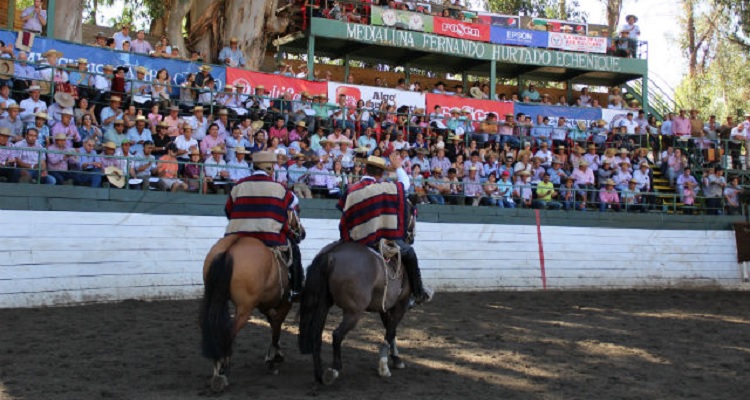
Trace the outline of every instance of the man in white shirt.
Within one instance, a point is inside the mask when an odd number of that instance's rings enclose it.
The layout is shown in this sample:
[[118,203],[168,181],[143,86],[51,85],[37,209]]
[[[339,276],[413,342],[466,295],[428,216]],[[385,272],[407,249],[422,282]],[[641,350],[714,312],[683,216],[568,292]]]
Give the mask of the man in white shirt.
[[627,115],[626,119],[622,119],[618,124],[618,127],[625,127],[626,129],[626,134],[629,135],[634,135],[636,132],[636,128],[639,124],[632,118],[634,117],[632,112],[628,112]]
[[193,115],[189,117],[185,118],[186,124],[192,128],[193,138],[196,140],[202,140],[205,138],[207,130],[209,123],[208,119],[203,115],[203,110],[204,110],[202,106],[197,106],[193,108]]
[[25,124],[30,124],[35,122],[35,114],[39,112],[47,112],[47,105],[44,101],[40,100],[40,86],[34,85],[27,90],[30,97],[20,102],[20,107],[25,110],[21,114],[21,118]]

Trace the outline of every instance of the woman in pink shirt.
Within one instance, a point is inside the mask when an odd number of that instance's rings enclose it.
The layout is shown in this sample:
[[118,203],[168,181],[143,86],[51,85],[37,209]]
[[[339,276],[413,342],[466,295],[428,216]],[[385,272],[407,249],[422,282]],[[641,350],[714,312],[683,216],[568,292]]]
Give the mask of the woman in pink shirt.
[[615,183],[612,179],[608,179],[605,183],[605,186],[601,189],[599,193],[600,207],[600,212],[603,212],[607,209],[612,209],[618,212],[620,208],[618,192],[614,189]]

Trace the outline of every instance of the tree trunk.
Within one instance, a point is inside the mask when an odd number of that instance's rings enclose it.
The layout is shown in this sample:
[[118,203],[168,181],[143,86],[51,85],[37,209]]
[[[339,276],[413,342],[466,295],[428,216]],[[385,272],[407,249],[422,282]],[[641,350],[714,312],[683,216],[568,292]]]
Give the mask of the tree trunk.
[[283,34],[286,30],[289,22],[288,18],[280,18],[276,16],[277,0],[246,1],[240,0],[226,0],[225,13],[225,26],[224,35],[221,47],[228,44],[230,38],[237,37],[244,54],[248,69],[258,70],[263,62],[269,41],[273,36]]
[[172,46],[177,46],[180,50],[180,54],[187,57],[191,56],[187,51],[183,34],[183,22],[192,5],[193,1],[191,0],[171,0],[166,19],[166,34]]
[[160,37],[165,35],[166,23],[167,17],[166,15],[159,18],[152,19],[149,30],[149,34],[153,36]]
[[612,33],[617,33],[618,29],[620,14],[622,10],[622,0],[606,0],[607,23],[611,34]]
[[222,0],[192,0],[189,13],[190,20],[189,41],[190,49],[200,51],[204,56],[204,61],[209,62],[214,62],[218,55],[218,50],[212,52],[212,44],[214,41],[214,31],[218,25],[223,22],[216,18],[214,10],[222,4]]
[[689,63],[689,76],[693,79],[697,74],[697,68],[698,64],[697,59],[696,36],[696,29],[694,15],[694,4],[693,0],[683,0],[683,5],[686,18],[686,23],[687,47]]
[[566,20],[568,16],[567,13],[567,7],[566,0],[559,0],[559,18],[562,19]]
[[56,4],[54,19],[54,38],[64,40],[81,43],[82,39],[82,18],[84,2],[77,0],[59,0]]

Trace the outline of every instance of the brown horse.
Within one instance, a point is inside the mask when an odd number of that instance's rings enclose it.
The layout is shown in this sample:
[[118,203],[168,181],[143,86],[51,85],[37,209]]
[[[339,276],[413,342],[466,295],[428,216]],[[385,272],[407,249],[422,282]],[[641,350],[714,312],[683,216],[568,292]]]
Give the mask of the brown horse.
[[[227,376],[234,338],[248,320],[252,311],[257,308],[267,318],[272,330],[271,342],[265,360],[270,371],[278,374],[278,364],[283,362],[284,358],[279,346],[281,326],[292,306],[288,299],[289,282],[287,268],[262,241],[254,238],[235,235],[228,235],[217,242],[209,252],[204,262],[204,296],[201,308],[200,323],[202,331],[202,354],[213,361],[214,365],[211,386],[214,391],[222,391],[228,384]],[[230,314],[229,300],[235,305],[235,315],[233,320]]]
[[[407,275],[396,257],[387,265],[375,251],[356,243],[335,242],[322,249],[308,268],[305,285],[300,304],[299,347],[302,354],[313,354],[314,376],[317,381],[329,385],[337,379],[342,369],[341,346],[345,335],[354,328],[365,312],[378,312],[385,328],[385,342],[380,346],[378,370],[380,377],[390,377],[389,354],[392,368],[401,369],[406,367],[399,355],[396,342],[396,330],[409,306],[411,292]],[[322,335],[329,310],[335,304],[343,310],[342,323],[333,331],[333,366],[323,373],[320,356],[322,341]],[[408,229],[407,242],[412,244],[414,236],[414,227],[416,215],[412,213]]]

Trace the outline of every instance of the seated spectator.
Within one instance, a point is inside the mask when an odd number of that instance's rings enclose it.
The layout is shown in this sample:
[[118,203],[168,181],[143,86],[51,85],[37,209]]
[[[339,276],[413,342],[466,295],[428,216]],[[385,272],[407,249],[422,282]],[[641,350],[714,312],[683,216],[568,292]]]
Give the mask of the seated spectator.
[[229,180],[234,184],[245,178],[249,177],[251,173],[250,167],[245,160],[246,155],[251,153],[242,146],[239,146],[234,149],[234,159],[233,159],[227,163],[227,169],[229,173]]
[[697,187],[697,182],[690,181],[686,181],[684,186],[681,188],[680,192],[684,206],[689,206],[683,210],[684,214],[693,214],[692,206],[694,206],[696,194],[695,187]]
[[177,148],[174,143],[170,143],[167,147],[167,154],[159,158],[159,161],[157,167],[157,173],[160,178],[158,184],[159,188],[164,191],[168,190],[173,192],[178,191],[184,191],[188,189],[187,184],[177,177],[179,166],[178,161],[176,157],[177,153]]
[[193,148],[189,154],[189,160],[190,162],[184,165],[182,175],[188,187],[187,191],[198,191],[202,187],[201,182],[201,172],[202,168],[201,163],[202,157],[199,149]]
[[138,115],[135,120],[135,126],[129,129],[127,133],[127,137],[132,144],[132,151],[137,154],[143,152],[143,144],[147,141],[153,142],[152,134],[150,130],[146,127],[147,123],[147,118],[141,115]]
[[0,128],[0,177],[1,177],[12,183],[18,182],[19,178],[19,172],[16,168],[16,163],[17,157],[16,153],[12,148],[12,144],[10,141],[11,133],[8,128]]
[[532,187],[529,181],[531,173],[525,170],[523,170],[517,173],[516,180],[514,185],[513,198],[514,202],[522,208],[531,208],[532,204],[533,194]]
[[483,189],[479,174],[479,170],[477,166],[468,167],[467,173],[463,180],[464,188],[464,195],[467,201],[471,200],[471,206],[478,206],[484,196]]
[[581,105],[585,107],[590,107],[592,103],[593,98],[589,95],[589,91],[588,87],[584,87],[581,91],[579,98],[580,100]]
[[645,212],[646,210],[643,203],[640,191],[637,186],[638,186],[638,181],[635,179],[630,179],[627,184],[627,188],[623,189],[621,198],[623,206],[626,212],[635,211]]
[[239,39],[235,37],[229,39],[229,46],[223,48],[219,54],[219,60],[229,67],[240,68],[244,68],[246,64],[245,61],[245,56],[242,52],[239,47]]
[[727,215],[733,215],[741,213],[741,205],[739,199],[740,194],[742,194],[743,190],[739,185],[739,179],[736,175],[730,179],[730,184],[724,188],[724,193],[723,193],[725,204],[726,211]]
[[66,139],[66,146],[69,148],[80,146],[81,138],[78,130],[73,121],[74,114],[72,109],[66,108],[61,111],[61,121],[54,124],[50,131],[51,136],[56,137],[60,134],[65,135]]
[[83,141],[82,147],[77,150],[78,154],[76,163],[74,169],[81,172],[73,174],[73,178],[77,185],[88,185],[95,188],[101,187],[103,175],[103,166],[100,158],[95,150],[96,140],[92,138],[88,138]]
[[57,184],[62,184],[69,179],[73,179],[73,175],[69,171],[69,164],[76,162],[76,157],[72,148],[72,146],[68,146],[67,141],[67,136],[63,133],[59,133],[53,136],[53,144],[47,148],[50,151],[46,154],[47,160],[47,166],[49,175],[54,178]]
[[144,142],[142,153],[137,153],[132,163],[130,163],[130,176],[139,179],[143,180],[143,188],[147,190],[151,177],[157,175],[157,159],[152,153],[155,144],[150,140]]
[[620,202],[618,192],[614,189],[615,183],[613,180],[609,179],[604,183],[604,187],[599,191],[599,199],[600,203],[599,206],[600,212],[604,212],[606,210],[611,209],[615,211],[620,211]]
[[[25,111],[20,114],[22,121],[26,124],[30,124],[34,123],[36,113],[47,113],[47,103],[40,99],[41,95],[40,92],[41,88],[37,85],[33,85],[28,88],[29,97],[26,99],[20,102],[20,108]],[[2,98],[0,98],[0,102],[3,102]]]
[[34,128],[29,128],[26,133],[26,138],[15,144],[14,148],[20,149],[16,151],[16,165],[20,170],[19,181],[28,182],[32,180],[35,181],[38,179],[43,183],[51,185],[56,185],[56,179],[48,174],[46,158],[42,152],[43,147],[38,140],[38,131]]
[[121,97],[117,96],[112,96],[109,101],[109,106],[104,108],[101,112],[100,117],[102,130],[104,131],[105,135],[114,128],[114,122],[117,120],[123,120],[124,115],[124,111],[120,108],[121,104]]
[[589,164],[584,158],[578,161],[578,167],[572,172],[571,176],[574,180],[575,186],[578,191],[578,195],[584,200],[588,197],[593,203],[596,191],[593,171],[589,168]]
[[683,170],[683,173],[676,179],[677,189],[678,187],[677,193],[683,193],[688,183],[692,185],[692,187],[696,187],[699,185],[697,179],[691,175],[691,168],[686,165]]
[[0,128],[7,128],[10,132],[12,136],[12,142],[17,142],[23,140],[24,125],[19,113],[25,110],[21,108],[17,104],[13,103],[7,107],[7,114],[4,118],[0,120]]
[[[200,150],[198,142],[195,138],[192,137],[193,131],[192,126],[187,123],[185,123],[182,128],[183,134],[174,139],[174,142],[176,149],[175,157],[182,161],[189,161],[189,154],[193,148]],[[202,150],[201,154],[205,155],[207,152]]]
[[537,199],[536,204],[536,208],[558,210],[562,208],[562,204],[554,200],[559,194],[555,191],[554,184],[550,181],[551,175],[545,172],[542,177],[542,181],[537,183],[536,190]]

